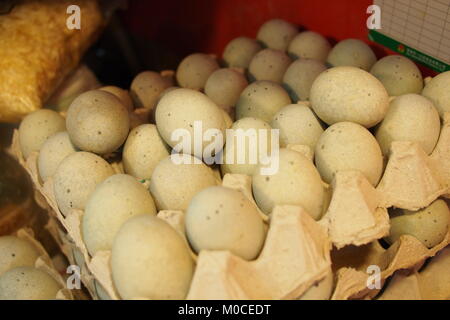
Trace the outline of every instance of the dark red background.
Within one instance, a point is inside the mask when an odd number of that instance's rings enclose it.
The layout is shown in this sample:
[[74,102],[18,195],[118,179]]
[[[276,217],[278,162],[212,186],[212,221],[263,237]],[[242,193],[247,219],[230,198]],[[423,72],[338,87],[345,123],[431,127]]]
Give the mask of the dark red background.
[[[227,43],[232,39],[238,36],[244,36],[255,37],[258,29],[262,23],[271,18],[281,18],[296,24],[305,29],[316,31],[329,38],[333,42],[348,38],[357,38],[365,41],[372,46],[379,58],[390,52],[386,49],[369,41],[367,37],[366,21],[369,16],[366,12],[368,6],[372,4],[373,0],[252,0],[168,0],[156,1],[130,0],[128,9],[123,17],[127,29],[136,36],[153,41],[164,46],[182,57],[193,52],[216,53],[219,57]],[[431,74],[429,70],[423,69],[426,74]]]

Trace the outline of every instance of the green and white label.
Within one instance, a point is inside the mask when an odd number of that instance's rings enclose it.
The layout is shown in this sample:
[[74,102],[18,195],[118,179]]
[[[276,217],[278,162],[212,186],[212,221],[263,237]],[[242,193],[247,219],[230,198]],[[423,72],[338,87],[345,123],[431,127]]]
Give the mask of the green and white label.
[[434,70],[440,72],[450,71],[450,65],[433,57],[428,55],[413,48],[405,44],[391,38],[379,32],[374,30],[369,30],[369,39],[405,56],[422,64],[425,65]]
[[373,5],[379,7],[381,15],[381,28],[370,28],[369,35],[369,39],[380,44],[409,58],[427,66],[436,71],[441,72],[450,70],[450,0],[375,0]]

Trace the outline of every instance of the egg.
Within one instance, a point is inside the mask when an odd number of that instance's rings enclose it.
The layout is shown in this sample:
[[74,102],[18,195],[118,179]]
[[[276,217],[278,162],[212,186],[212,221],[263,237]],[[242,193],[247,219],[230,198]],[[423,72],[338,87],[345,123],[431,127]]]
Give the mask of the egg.
[[45,183],[49,177],[53,176],[57,168],[63,159],[69,155],[77,151],[75,147],[71,141],[69,136],[67,132],[63,131],[64,132],[59,132],[49,137],[42,146],[38,158],[38,169],[40,177]]
[[155,122],[155,119],[156,107],[161,99],[168,93],[172,91],[181,88],[178,86],[172,86],[167,88],[163,91],[161,93],[158,97],[154,108],[151,111],[149,118],[150,122],[153,123]]
[[182,60],[177,69],[176,74],[176,79],[178,83],[181,87],[195,90],[199,90],[204,88],[207,80],[211,74],[215,71],[220,68],[215,58],[209,55],[201,53],[195,53],[188,56]]
[[337,43],[331,50],[327,58],[327,62],[330,66],[334,67],[343,66],[351,66],[355,67],[360,68],[368,72],[375,63],[376,63],[377,59],[373,51],[367,44],[362,41],[358,39],[346,39]]
[[232,114],[233,108],[229,113],[223,109],[221,109],[221,110],[225,124],[225,128],[228,129],[233,125],[233,121],[230,115],[231,112]]
[[0,236],[0,276],[7,271],[17,267],[28,266],[34,266],[36,261],[41,254],[39,252],[29,241],[19,238],[15,236]]
[[450,214],[448,206],[444,200],[438,199],[429,206],[423,209],[413,212],[408,210],[398,209],[397,214],[391,215],[390,222],[390,235],[385,239],[391,244],[398,240],[403,235],[409,235],[415,237],[427,247],[432,248],[443,241],[449,229],[450,219]]
[[247,87],[248,83],[244,75],[236,70],[227,68],[219,69],[211,74],[206,83],[205,88],[205,94],[215,103],[220,107],[227,111],[236,105],[237,102],[242,91]]
[[95,153],[103,155],[116,151],[124,142],[128,134],[130,126],[130,120],[127,110],[119,99],[114,95],[108,92],[99,90],[92,90],[79,95],[71,104],[68,109],[66,121],[67,131],[73,144],[81,150]]
[[125,107],[130,113],[133,112],[134,108],[133,102],[130,95],[128,91],[123,89],[116,86],[106,86],[99,88],[99,90],[105,91],[110,93],[117,97],[122,103]]
[[329,300],[333,292],[334,286],[334,275],[331,270],[327,273],[326,277],[308,289],[298,300]]
[[251,60],[256,53],[262,49],[261,45],[255,40],[247,37],[239,37],[230,41],[225,48],[224,52],[222,57],[227,67],[233,67],[247,69],[250,64]]
[[111,298],[106,291],[97,280],[94,279],[93,283],[94,283],[95,292],[98,298],[98,300],[112,300]]
[[[226,125],[223,114],[218,106],[208,97],[202,93],[191,89],[179,88],[171,91],[165,94],[158,103],[155,115],[156,123],[158,131],[165,142],[173,148],[180,152],[193,154],[200,158],[204,157],[202,151],[213,142],[217,151],[220,151],[224,143],[223,139],[217,138],[219,131],[222,138]],[[179,136],[177,134],[184,134],[188,131],[191,141],[185,142],[190,145],[190,150],[181,150]],[[213,129],[217,132],[216,139],[211,142],[204,138],[205,133]],[[201,140],[201,150],[196,150],[194,141],[197,139]]]
[[[224,149],[221,169],[223,176],[227,173],[252,175],[258,167],[261,157],[265,155],[265,151],[269,155],[271,151],[271,126],[264,121],[256,118],[247,117],[249,118],[243,118],[237,121],[232,125],[231,129],[235,135],[229,137]],[[238,131],[242,131],[245,135],[239,136]],[[266,150],[259,147],[264,146]]]
[[252,189],[255,200],[260,209],[266,214],[270,214],[276,205],[295,205],[300,206],[306,210],[310,216],[317,220],[321,218],[324,199],[324,187],[319,173],[312,162],[299,152],[287,149],[280,149],[279,154],[279,167],[277,172],[272,175],[263,175],[260,170],[256,171],[252,180]]
[[442,119],[444,112],[450,112],[450,71],[447,71],[436,76],[429,82],[425,86],[421,94],[431,100],[437,109]]
[[239,119],[247,117],[251,117],[258,118],[269,123],[274,115],[284,106],[291,104],[291,100],[288,93],[284,90],[282,86],[277,83],[269,81],[256,81],[248,86],[241,94],[236,106],[236,119]]
[[375,136],[380,145],[384,155],[388,155],[392,141],[410,141],[419,143],[423,149],[427,154],[431,154],[439,138],[440,132],[440,120],[438,112],[429,99],[417,94],[408,94],[399,96],[391,101],[387,114],[377,129]]
[[208,187],[216,185],[217,183],[213,170],[197,159],[190,155],[182,154],[180,163],[174,162],[170,156],[160,161],[154,170],[150,180],[150,184],[149,188],[159,210],[186,210],[193,196],[200,191]]
[[44,105],[58,112],[65,112],[74,98],[75,98],[80,94],[88,90],[99,88],[101,86],[94,72],[84,63],[80,63],[68,74],[62,80],[52,92],[50,97],[46,98]]
[[263,43],[266,47],[285,51],[291,41],[296,35],[298,31],[296,26],[284,20],[280,19],[273,19],[264,23],[259,29],[257,35],[257,39]]
[[58,132],[65,131],[66,127],[64,118],[56,112],[48,109],[40,109],[29,114],[24,118],[20,124],[18,131],[19,141],[23,156],[26,158],[33,152],[38,152],[47,138]]
[[423,88],[423,78],[421,72],[414,62],[404,56],[396,55],[391,55],[383,58],[374,64],[370,71],[375,77],[381,81],[390,96],[397,96],[412,93],[420,94]]
[[112,167],[102,158],[94,154],[86,152],[75,152],[62,160],[53,177],[53,184],[56,202],[63,215],[67,215],[71,209],[75,209],[84,210],[88,198],[95,189],[97,185],[110,176],[114,174]]
[[142,179],[150,179],[154,169],[158,163],[169,155],[168,147],[160,136],[155,125],[151,124],[143,124],[133,129],[130,133],[125,143],[122,156],[123,167],[125,172],[135,177]]
[[312,110],[305,105],[299,104],[291,104],[284,107],[277,112],[270,123],[271,128],[279,130],[280,146],[284,148],[291,144],[292,145],[306,145],[310,147],[313,152],[317,143],[317,142],[324,131],[320,122]]
[[157,101],[162,92],[173,85],[173,82],[169,79],[156,72],[152,71],[144,71],[135,76],[131,84],[130,93],[136,107],[140,108],[144,108],[149,110],[153,110],[156,106]]
[[62,289],[60,284],[55,279],[45,272],[29,266],[22,267],[17,267],[6,272],[0,276],[0,300],[54,300],[59,290]]
[[256,54],[252,59],[249,66],[249,77],[251,81],[262,80],[266,80],[273,81],[278,83],[282,83],[283,76],[292,61],[285,52],[279,50],[271,49],[263,49]]
[[129,219],[120,229],[114,240],[111,256],[111,268],[113,281],[121,298],[126,299],[144,298],[153,300],[184,299],[188,293],[195,266],[187,246],[181,235],[166,222],[156,217],[149,215],[141,215]]
[[292,59],[313,59],[321,62],[325,62],[329,53],[331,49],[331,46],[327,39],[318,33],[311,31],[305,31],[296,35],[292,40],[289,45],[287,50],[289,55]]
[[158,104],[160,100],[168,93],[174,90],[179,89],[181,88],[177,86],[172,86],[167,88],[162,92],[161,93],[158,98],[157,102]]
[[284,88],[287,90],[293,102],[294,101],[304,101],[309,100],[311,87],[314,81],[321,73],[327,69],[325,65],[319,61],[308,59],[300,59],[295,61],[289,66],[284,75],[282,80]]
[[327,183],[331,183],[337,171],[348,170],[358,170],[364,175],[373,186],[377,185],[381,177],[383,169],[383,158],[381,149],[373,135],[365,128],[355,123],[347,122],[341,122],[333,125],[326,129],[317,142],[315,150],[315,163],[323,179]]
[[215,186],[203,190],[194,197],[189,205],[186,214],[186,232],[189,242],[197,254],[202,250],[226,250],[246,260],[253,260],[258,256],[263,246],[265,238],[265,230],[263,221],[257,210],[257,207],[239,191],[220,186]]
[[156,215],[156,210],[154,202],[148,190],[132,176],[124,174],[117,174],[108,178],[99,184],[87,201],[82,219],[82,233],[85,244],[91,256],[93,256],[99,251],[111,250],[114,238],[119,229],[128,219],[141,214],[145,214]]
[[[79,271],[83,271],[83,268],[86,268],[86,260],[84,255],[78,247],[74,246],[73,246],[70,253],[71,253],[71,257],[75,264],[76,265],[82,269]],[[61,232],[59,229],[58,232]]]
[[314,82],[311,88],[310,97],[311,106],[319,118],[330,125],[339,122],[347,121],[354,122],[369,128],[374,126],[380,122],[384,117],[387,111],[389,104],[389,97],[386,90],[380,81],[366,71],[353,67],[337,67],[326,70],[319,75]]

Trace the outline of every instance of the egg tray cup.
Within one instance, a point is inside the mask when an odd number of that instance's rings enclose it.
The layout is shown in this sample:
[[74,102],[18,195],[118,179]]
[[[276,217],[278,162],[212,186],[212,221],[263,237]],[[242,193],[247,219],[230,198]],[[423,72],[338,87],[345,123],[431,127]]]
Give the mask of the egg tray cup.
[[[449,198],[450,166],[450,114],[445,112],[439,140],[432,154],[428,156],[416,142],[392,142],[389,158],[383,176],[376,188],[372,187],[360,173],[338,172],[331,186],[334,191],[328,210],[318,224],[327,225],[329,236],[335,247],[332,256],[336,284],[331,299],[335,300],[358,299],[370,299],[376,297],[382,288],[369,289],[369,282],[371,277],[366,268],[370,266],[376,266],[381,270],[380,281],[383,283],[398,270],[418,270],[428,258],[433,257],[450,243],[450,229],[439,244],[429,249],[413,236],[403,235],[387,249],[383,248],[377,240],[389,234],[389,224],[387,208],[393,207],[411,210],[418,210],[427,206],[440,197]],[[362,256],[364,261],[353,262]],[[352,214],[357,210],[358,216]],[[371,235],[365,238],[368,231]],[[359,224],[359,228],[355,228],[355,224]],[[360,192],[353,192],[352,189]]]
[[[369,277],[372,273],[367,272],[369,266],[377,266],[381,272],[379,278],[382,285],[396,272],[417,272],[428,258],[434,257],[439,251],[447,247],[450,242],[450,235],[448,232],[443,241],[434,247],[430,249],[426,247],[418,240],[412,236],[406,235],[402,236],[392,245],[388,249],[384,249],[377,240],[360,247],[346,247],[340,252],[336,252],[332,257],[333,262],[336,266],[336,285],[332,297],[333,300],[361,299],[370,299],[377,296],[382,288],[375,288],[371,289],[368,285],[373,284]],[[450,293],[450,283],[446,290]],[[350,254],[353,258],[348,258]]]
[[74,300],[74,295],[72,290],[67,289],[65,279],[61,275],[56,269],[50,257],[45,249],[38,240],[36,240],[32,229],[28,228],[23,228],[16,231],[14,235],[21,239],[25,240],[33,246],[37,251],[39,255],[34,264],[34,267],[46,273],[52,277],[56,281],[61,285],[61,289],[56,293],[55,299],[60,300]]
[[406,272],[402,270],[397,271],[392,277],[389,282],[385,287],[378,299],[381,300],[450,300],[450,246],[442,250],[434,257],[422,268],[418,271],[414,270],[410,272]]
[[[259,257],[254,261],[246,261],[228,252],[222,251],[202,251],[197,258],[193,252],[197,267],[186,299],[297,299],[310,288],[325,278],[335,263],[330,260],[333,245],[337,250],[351,246],[369,248],[367,265],[379,265],[382,283],[398,270],[408,269],[415,270],[427,259],[433,256],[450,243],[450,231],[442,242],[430,250],[412,236],[404,235],[386,250],[379,246],[378,240],[389,234],[389,217],[387,208],[392,207],[415,210],[426,207],[439,197],[450,198],[450,113],[445,113],[439,140],[432,154],[428,156],[416,142],[393,142],[385,171],[378,185],[374,188],[362,174],[356,171],[343,171],[337,173],[331,185],[324,184],[328,207],[320,221],[314,221],[303,208],[294,206],[277,206],[269,216],[260,213],[268,225],[268,232],[264,247]],[[39,178],[37,167],[38,153],[32,153],[25,162],[21,152],[17,132],[15,130],[11,151],[30,175],[36,191],[36,201],[53,216],[47,227],[71,263],[81,266],[81,279],[95,300],[101,298],[120,299],[114,287],[109,263],[111,251],[100,251],[90,258],[81,236],[81,219],[84,211],[72,210],[65,218],[59,210],[54,195],[52,179],[48,179],[43,185]],[[369,276],[364,270],[345,263],[335,272],[335,286],[331,299],[366,299],[375,297],[381,289],[368,289],[367,282]],[[240,190],[252,201],[251,178],[243,175],[226,175],[223,180],[224,186]],[[165,210],[158,213],[158,217],[168,222],[184,236],[184,212]],[[313,157],[311,150],[304,146],[287,146],[302,153],[312,161]],[[123,172],[120,161],[112,164],[118,174]]]

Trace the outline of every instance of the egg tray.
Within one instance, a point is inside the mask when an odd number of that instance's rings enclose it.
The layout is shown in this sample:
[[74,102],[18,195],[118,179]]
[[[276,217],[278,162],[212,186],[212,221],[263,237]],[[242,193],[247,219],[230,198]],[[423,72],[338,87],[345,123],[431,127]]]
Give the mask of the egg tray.
[[[402,236],[392,245],[388,249],[384,249],[378,241],[359,247],[350,246],[337,251],[332,256],[333,263],[335,267],[337,283],[332,296],[332,300],[363,299],[370,299],[375,297],[380,293],[381,287],[370,289],[367,282],[369,278],[368,267],[373,265],[379,267],[381,272],[379,279],[382,285],[390,276],[399,271],[414,272],[420,269],[420,268],[428,258],[433,257],[450,243],[450,233],[447,233],[443,241],[431,249],[426,248],[422,243],[412,236],[406,235]],[[448,288],[450,293],[450,284]]]
[[[392,207],[414,210],[426,207],[439,197],[450,198],[450,113],[445,113],[439,141],[429,157],[416,142],[393,142],[385,171],[378,185],[375,189],[360,172],[354,171],[338,171],[331,185],[324,184],[328,199],[328,208],[319,222],[315,222],[301,207],[287,206],[278,206],[268,217],[262,214],[268,226],[268,233],[264,247],[258,259],[251,262],[245,261],[228,252],[216,251],[204,251],[196,258],[197,266],[187,299],[297,299],[310,288],[325,278],[333,264],[330,253],[333,246],[338,250],[353,247],[371,248],[367,265],[380,265],[382,283],[398,270],[415,268],[450,243],[450,231],[441,243],[431,249],[427,249],[415,237],[403,236],[387,250],[378,247],[378,240],[389,234],[389,219],[387,208]],[[120,299],[114,287],[109,264],[111,251],[102,251],[90,257],[83,242],[80,230],[82,211],[73,209],[65,218],[60,212],[55,201],[51,177],[43,185],[38,177],[37,162],[38,153],[32,153],[25,162],[21,152],[17,131],[15,131],[11,151],[31,177],[36,191],[36,198],[39,204],[48,211],[53,218],[49,223],[48,228],[71,263],[81,266],[82,281],[95,299],[102,298]],[[367,289],[368,274],[364,270],[355,268],[350,264],[343,264],[335,273],[335,287],[331,299],[359,299],[376,297],[380,289]],[[251,177],[239,175],[226,175],[222,181],[225,186],[241,190],[252,202]],[[167,221],[184,236],[183,212],[166,210],[158,212],[158,217]],[[312,161],[313,155],[310,149],[304,146],[287,146],[302,153]],[[123,173],[120,163],[112,163],[116,173]],[[134,112],[137,117],[148,116],[139,109]]]
[[[331,245],[325,229],[310,217],[302,208],[294,206],[279,206],[272,214],[264,247],[258,259],[250,263],[226,251],[204,251],[197,256],[193,253],[197,266],[187,299],[293,299],[298,297],[314,284],[322,279],[329,273],[331,266],[330,254]],[[82,210],[73,210],[64,218],[58,209],[53,194],[51,178],[43,185],[39,184],[36,168],[36,154],[32,154],[24,165],[35,183],[37,202],[48,210],[53,217],[47,226],[50,232],[54,236],[71,263],[81,266],[81,279],[94,299],[120,299],[114,287],[109,264],[111,251],[101,251],[90,257],[82,240],[80,227]],[[184,237],[184,215],[182,211],[163,210],[158,213],[158,217],[166,221]],[[241,175],[227,175],[222,183],[226,186],[243,191],[245,195],[249,195],[251,183],[250,177]],[[115,169],[120,173],[120,166],[115,164]],[[269,219],[261,213],[265,221]],[[139,300],[144,297],[134,297]]]
[[53,264],[52,260],[40,242],[35,239],[32,229],[27,228],[23,228],[18,230],[15,234],[19,238],[25,240],[30,243],[39,252],[39,256],[35,262],[34,267],[48,274],[60,284],[62,288],[56,293],[55,299],[62,300],[74,300],[74,296],[73,291],[66,288],[66,282],[62,276],[58,272]]
[[378,299],[381,300],[450,300],[450,272],[450,246],[441,251],[422,268],[418,271],[414,269],[412,272],[398,271],[394,274]]

